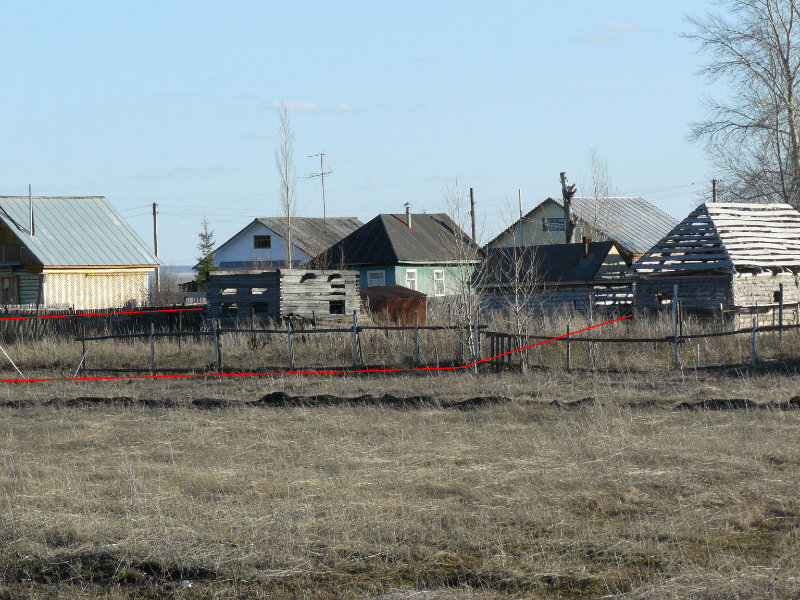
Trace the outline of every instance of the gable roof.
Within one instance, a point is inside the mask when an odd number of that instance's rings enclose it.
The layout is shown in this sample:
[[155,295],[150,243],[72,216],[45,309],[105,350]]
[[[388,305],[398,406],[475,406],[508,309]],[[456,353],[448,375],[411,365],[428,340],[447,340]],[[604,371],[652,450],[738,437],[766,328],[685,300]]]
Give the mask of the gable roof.
[[584,243],[562,244],[549,244],[521,247],[498,247],[487,249],[479,286],[489,286],[509,284],[513,278],[515,262],[521,266],[520,281],[529,280],[536,283],[554,283],[571,281],[591,281],[597,278],[598,272],[614,245],[614,241],[590,242],[586,257]]
[[150,249],[119,214],[104,196],[73,196],[55,197],[33,196],[34,218],[34,236],[30,235],[29,196],[0,196],[0,219],[20,241],[31,261],[47,266],[117,266],[130,265],[153,266],[160,264]]
[[[297,248],[311,256],[318,254],[321,250],[329,247],[360,227],[363,223],[355,217],[333,217],[324,219],[319,218],[292,217],[292,246]],[[260,223],[274,232],[285,240],[287,236],[287,225],[285,217],[257,217],[215,249],[215,253],[224,248],[255,223]]]
[[638,274],[684,271],[722,270],[732,272],[743,270],[800,270],[800,213],[788,204],[711,203],[700,205],[631,267]]
[[315,260],[326,260],[329,264],[368,265],[408,263],[438,263],[457,262],[459,258],[457,246],[463,243],[467,250],[466,260],[477,261],[479,250],[469,236],[455,224],[449,216],[443,213],[424,214],[411,214],[412,228],[407,228],[405,215],[387,214],[380,214],[339,242],[332,245]]
[[[648,250],[677,223],[675,219],[640,197],[625,196],[598,198],[577,196],[572,199],[571,210],[578,219],[593,227],[609,239],[617,242],[623,250],[630,254],[643,254]],[[533,214],[547,203],[551,203],[563,209],[563,199],[548,198],[523,216],[523,220],[530,220]],[[490,241],[487,247],[499,238],[518,226],[516,222]]]
[[[354,217],[334,217],[325,219],[319,218],[292,217],[292,245],[312,256],[334,244],[363,225],[361,221]],[[286,219],[282,217],[262,217],[257,220],[286,240],[288,230]]]

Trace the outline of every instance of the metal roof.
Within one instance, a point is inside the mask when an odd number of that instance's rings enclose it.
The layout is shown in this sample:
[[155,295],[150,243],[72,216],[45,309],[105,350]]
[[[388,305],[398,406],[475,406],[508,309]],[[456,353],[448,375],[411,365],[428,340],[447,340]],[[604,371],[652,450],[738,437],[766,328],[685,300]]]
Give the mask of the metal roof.
[[412,298],[425,298],[427,294],[399,285],[390,285],[386,286],[380,286],[360,287],[359,291],[361,298],[368,298],[371,300],[384,300],[401,298],[405,299]]
[[[313,218],[293,217],[291,221],[292,225],[292,245],[300,249],[310,256],[314,256],[342,239],[363,225],[359,219],[352,217]],[[287,238],[287,222],[285,217],[264,217],[257,220],[283,238]]]
[[[572,199],[572,212],[580,220],[593,227],[606,238],[616,241],[627,253],[640,255],[646,252],[677,224],[676,220],[640,197],[623,196],[599,198],[578,196]],[[563,199],[547,198],[524,216],[523,220],[530,219],[532,214],[549,201],[563,209]],[[500,237],[517,226],[517,222],[490,241],[487,247]]]
[[479,250],[469,236],[458,227],[449,216],[443,213],[411,214],[411,228],[407,227],[405,214],[380,214],[339,242],[332,245],[324,253],[324,258],[329,264],[368,265],[407,263],[423,263],[438,264],[459,261],[459,249],[465,247],[468,261],[477,261]]
[[73,196],[55,197],[33,196],[34,236],[30,235],[29,196],[0,196],[0,218],[20,240],[29,260],[47,266],[116,266],[131,265],[154,266],[160,264],[150,249],[119,214],[104,196]]
[[634,263],[633,270],[639,274],[721,270],[730,272],[741,270],[800,270],[800,213],[788,204],[736,203],[703,203],[652,247],[644,256]]

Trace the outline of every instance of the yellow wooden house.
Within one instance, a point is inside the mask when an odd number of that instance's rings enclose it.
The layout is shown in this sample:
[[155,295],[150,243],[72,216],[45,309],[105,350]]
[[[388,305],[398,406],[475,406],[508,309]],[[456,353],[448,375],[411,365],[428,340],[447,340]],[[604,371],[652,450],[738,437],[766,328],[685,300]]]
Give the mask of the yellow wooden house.
[[0,196],[0,305],[32,305],[81,309],[96,309],[148,303],[149,277],[159,262],[150,249],[125,221],[106,198],[101,196],[62,197],[24,196]]

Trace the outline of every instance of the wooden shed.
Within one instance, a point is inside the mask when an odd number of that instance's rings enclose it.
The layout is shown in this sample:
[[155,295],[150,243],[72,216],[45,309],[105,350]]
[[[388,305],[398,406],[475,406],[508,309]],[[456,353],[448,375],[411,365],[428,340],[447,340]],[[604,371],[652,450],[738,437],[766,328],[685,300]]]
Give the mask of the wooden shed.
[[386,322],[396,324],[400,326],[415,326],[415,312],[418,325],[426,325],[426,304],[427,298],[426,294],[398,285],[382,286],[364,287],[360,289],[360,295],[365,307],[376,322]]
[[228,317],[248,318],[254,317],[276,320],[295,318],[322,320],[340,318],[360,311],[358,273],[353,271],[331,270],[280,269],[255,273],[246,272],[214,271],[209,275],[207,295],[207,312],[211,318]]
[[96,309],[148,303],[149,277],[160,263],[148,246],[133,230],[105,197],[99,196],[0,196],[0,305],[31,305],[45,307],[70,307],[76,309]]
[[[710,203],[700,205],[631,267],[637,281],[634,287],[634,306],[638,308],[656,307],[672,303],[676,284],[682,308],[694,311],[718,313],[721,308],[740,315],[739,325],[748,324],[751,312],[758,312],[760,324],[772,324],[782,296],[784,305],[800,303],[800,213],[788,204]],[[793,309],[785,312],[784,317],[787,322],[797,320],[797,312]]]

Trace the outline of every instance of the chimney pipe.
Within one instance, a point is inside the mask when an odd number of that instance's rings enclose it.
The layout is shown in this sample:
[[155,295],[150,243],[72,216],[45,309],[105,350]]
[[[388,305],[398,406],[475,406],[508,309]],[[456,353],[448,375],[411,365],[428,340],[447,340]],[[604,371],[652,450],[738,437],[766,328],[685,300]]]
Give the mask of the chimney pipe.
[[592,241],[592,238],[583,236],[584,254],[584,258],[587,258],[589,254],[589,246]]
[[411,227],[411,214],[410,212],[411,204],[407,202],[404,204],[406,211],[406,223],[408,228],[410,229]]
[[29,230],[31,236],[35,236],[34,214],[33,212],[32,189],[31,183],[29,184]]

